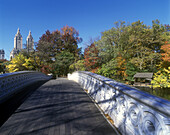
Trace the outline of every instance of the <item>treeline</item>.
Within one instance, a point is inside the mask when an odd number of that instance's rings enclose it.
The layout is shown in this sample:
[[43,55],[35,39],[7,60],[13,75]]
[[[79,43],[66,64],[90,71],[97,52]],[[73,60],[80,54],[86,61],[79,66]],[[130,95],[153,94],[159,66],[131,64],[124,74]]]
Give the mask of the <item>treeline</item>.
[[131,23],[130,25],[126,25],[124,21],[115,22],[115,26],[109,30],[102,32],[101,38],[90,45],[85,49],[84,54],[84,59],[77,62],[71,65],[70,68],[74,70],[88,70],[119,81],[128,83],[129,85],[133,81],[133,77],[136,72],[151,72],[155,73],[155,78],[152,82],[154,87],[170,87],[170,44],[167,43],[170,41],[170,29],[169,25],[163,25],[157,20],[152,21],[152,26],[146,26],[143,22],[139,21]]
[[46,74],[51,74],[54,76],[66,76],[69,71],[69,66],[81,58],[81,48],[78,47],[78,43],[82,42],[82,40],[79,36],[79,33],[73,27],[65,26],[60,30],[56,30],[52,32],[48,30],[41,36],[38,42],[35,46],[35,50],[31,52],[23,51],[25,50],[22,51],[10,61],[10,63],[7,67],[7,68],[9,72],[13,72],[25,70],[33,70],[40,71]]
[[155,79],[152,81],[155,87],[170,87],[170,44],[168,44],[170,40],[170,29],[169,25],[163,25],[157,20],[152,21],[152,26],[148,26],[140,21],[134,22],[128,25],[124,21],[115,22],[115,26],[109,30],[105,31],[101,33],[101,38],[89,44],[85,49],[83,54],[80,47],[79,49],[78,44],[82,42],[82,40],[79,36],[79,32],[72,27],[66,26],[60,30],[56,30],[51,33],[48,29],[40,38],[40,39],[36,45],[35,51],[31,52],[22,52],[11,61],[7,68],[11,72],[22,70],[34,70],[41,71],[47,74],[51,73],[55,76],[66,76],[70,72],[78,70],[85,70],[100,74],[113,79],[123,82],[130,83],[133,81],[133,77],[136,72],[155,72]]

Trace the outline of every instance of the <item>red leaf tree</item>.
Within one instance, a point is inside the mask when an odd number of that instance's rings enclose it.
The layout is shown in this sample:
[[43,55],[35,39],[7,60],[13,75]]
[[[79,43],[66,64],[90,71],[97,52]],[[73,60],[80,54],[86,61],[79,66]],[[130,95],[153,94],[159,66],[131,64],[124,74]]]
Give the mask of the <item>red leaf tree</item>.
[[[79,43],[83,40],[79,37],[79,33],[75,28],[67,26],[65,26],[59,31],[60,30],[56,30],[52,32],[51,33],[48,29],[46,32],[46,33],[41,36],[37,46],[37,50],[39,51],[43,49],[41,48],[45,48],[45,52],[50,52],[51,56],[52,54],[54,55],[63,51],[67,51],[74,54],[74,56],[78,56],[81,52],[81,48],[78,48],[78,43]],[[48,46],[48,47],[44,47],[44,45],[46,42],[46,46]]]
[[85,47],[84,55],[85,61],[85,65],[88,71],[90,71],[95,72],[97,68],[98,68],[100,64],[100,60],[101,60],[99,56],[99,51],[93,42],[91,45],[86,48]]

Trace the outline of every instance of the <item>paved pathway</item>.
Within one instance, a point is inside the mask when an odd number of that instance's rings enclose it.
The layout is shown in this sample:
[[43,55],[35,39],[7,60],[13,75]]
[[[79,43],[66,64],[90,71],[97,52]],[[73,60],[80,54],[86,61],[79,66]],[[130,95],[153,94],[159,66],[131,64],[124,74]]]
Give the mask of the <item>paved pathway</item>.
[[47,82],[37,89],[12,115],[0,128],[0,135],[20,135],[18,134],[27,135],[33,135],[31,134],[38,135],[116,135],[115,131],[104,118],[91,100],[87,95],[80,87],[77,83],[69,80],[62,78],[55,80],[51,80]]

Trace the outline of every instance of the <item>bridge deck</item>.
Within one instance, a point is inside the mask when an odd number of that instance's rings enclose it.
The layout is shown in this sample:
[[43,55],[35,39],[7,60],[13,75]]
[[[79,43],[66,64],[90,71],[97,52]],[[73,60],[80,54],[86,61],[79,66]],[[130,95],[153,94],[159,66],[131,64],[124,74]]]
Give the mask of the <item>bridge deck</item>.
[[0,134],[5,135],[11,134],[16,135],[20,134],[25,135],[35,134],[40,135],[112,135],[116,134],[115,130],[113,129],[99,111],[91,100],[87,95],[80,87],[76,82],[70,81],[66,79],[61,78],[56,80],[51,80],[46,83],[36,90],[12,115],[2,126],[0,129]]

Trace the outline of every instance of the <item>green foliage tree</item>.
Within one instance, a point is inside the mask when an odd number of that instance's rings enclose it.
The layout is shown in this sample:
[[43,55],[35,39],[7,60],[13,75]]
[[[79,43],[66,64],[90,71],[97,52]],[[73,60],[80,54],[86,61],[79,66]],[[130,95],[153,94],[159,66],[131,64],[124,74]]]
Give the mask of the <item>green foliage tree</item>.
[[113,59],[111,60],[107,63],[102,65],[101,68],[98,69],[97,73],[110,78],[115,79],[117,75],[117,70],[116,72],[117,64],[115,59]]
[[71,72],[76,71],[85,71],[86,70],[85,66],[85,62],[83,58],[82,60],[78,60],[77,62],[70,65],[69,68]]
[[1,59],[3,60],[0,60],[0,74],[2,74],[6,72],[6,66],[7,66],[9,62],[5,59]]
[[133,64],[129,62],[127,62],[126,66],[126,70],[125,70],[127,77],[125,78],[129,81],[127,82],[131,82],[130,83],[134,81],[133,77],[137,72],[137,67]]
[[75,57],[73,56],[75,55],[67,51],[63,51],[61,52],[56,54],[54,64],[51,65],[52,70],[50,71],[55,75],[62,76],[66,76],[69,72],[69,66],[74,63]]
[[161,48],[161,47],[165,42],[166,41],[170,40],[169,39],[169,37],[170,33],[167,31],[166,26],[163,26],[162,23],[161,25],[159,20],[153,20],[152,22],[152,26],[150,38],[149,43],[151,44],[147,44],[149,45],[147,46],[156,52],[160,52]]
[[125,53],[124,51],[127,46],[128,36],[129,38],[128,32],[127,34],[128,29],[129,28],[125,26],[125,22],[121,21],[119,22],[115,22],[115,27],[107,31],[102,32],[102,34],[101,39],[95,42],[96,46],[97,45],[99,52],[99,56],[101,57],[102,63],[106,63],[112,59],[112,58],[116,58],[120,52],[123,55]]
[[[109,30],[102,32],[102,34],[101,39],[95,42],[96,46],[98,47],[99,53],[99,57],[101,57],[102,63],[103,64],[99,70],[99,73],[104,74],[107,76],[111,76],[106,74],[106,71],[110,71],[111,70],[105,66],[109,66],[112,61],[118,62],[115,64],[113,69],[117,70],[117,75],[115,76],[122,76],[122,80],[126,78],[126,80],[131,81],[134,79],[132,77],[135,73],[135,71],[142,72],[157,72],[158,70],[158,66],[161,61],[161,48],[165,41],[169,41],[170,39],[170,34],[169,29],[167,26],[163,25],[157,20],[153,21],[152,23],[152,27],[146,25],[142,22],[140,20],[125,26],[125,22],[120,21],[115,23],[115,27],[114,27]],[[122,58],[126,64],[122,64],[122,61],[118,60],[119,57],[120,59],[120,53]],[[131,63],[132,65],[128,64]]]

